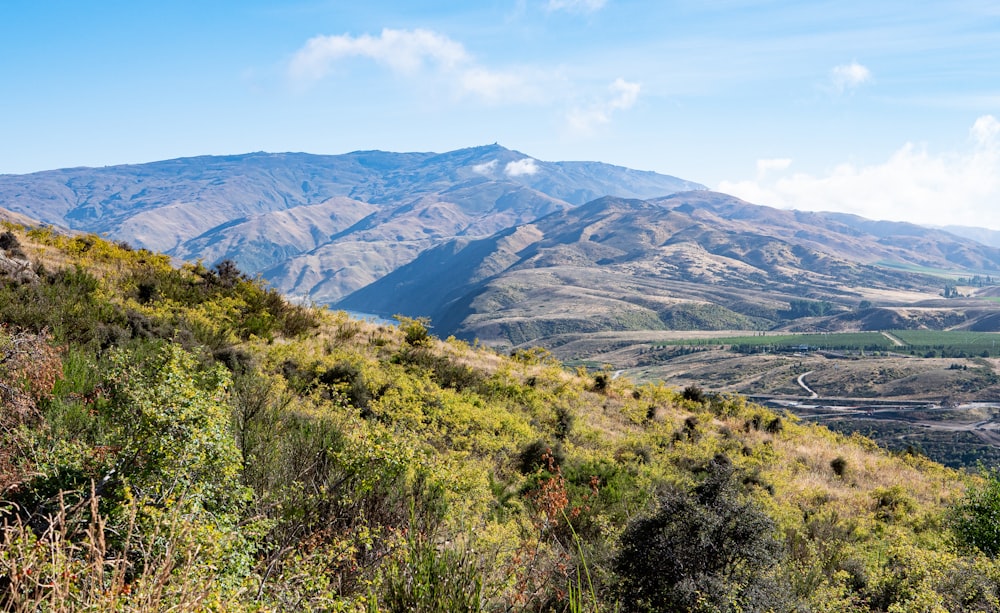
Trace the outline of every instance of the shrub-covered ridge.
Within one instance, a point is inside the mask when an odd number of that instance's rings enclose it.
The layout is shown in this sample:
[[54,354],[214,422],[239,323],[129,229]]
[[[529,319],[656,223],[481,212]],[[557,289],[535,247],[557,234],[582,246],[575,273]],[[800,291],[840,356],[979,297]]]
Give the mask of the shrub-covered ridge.
[[1000,506],[994,479],[959,474],[914,455],[889,455],[861,437],[847,438],[732,397],[662,384],[637,386],[604,372],[567,371],[542,349],[501,356],[483,347],[432,337],[425,321],[402,318],[398,327],[353,320],[343,313],[294,306],[229,265],[173,267],[166,257],[91,237],[9,227],[2,248],[30,261],[35,275],[0,278],[0,515],[0,609],[9,610],[640,611],[998,611],[997,526],[988,520]]

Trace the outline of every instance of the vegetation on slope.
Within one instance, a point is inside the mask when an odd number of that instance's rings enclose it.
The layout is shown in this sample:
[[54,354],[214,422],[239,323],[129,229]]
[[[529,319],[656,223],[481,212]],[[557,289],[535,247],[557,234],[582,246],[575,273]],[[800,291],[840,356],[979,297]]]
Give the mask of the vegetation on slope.
[[89,236],[73,237],[9,226],[4,250],[16,248],[32,262],[38,279],[0,281],[0,516],[0,608],[11,611],[60,610],[623,611],[686,610],[721,611],[843,611],[996,610],[1000,608],[993,514],[1000,506],[995,480],[968,477],[912,455],[889,456],[864,438],[847,438],[732,397],[656,384],[637,386],[606,373],[569,372],[540,349],[503,357],[483,348],[430,336],[426,322],[403,318],[398,328],[353,320],[343,314],[293,306],[228,265],[171,267],[167,258]]

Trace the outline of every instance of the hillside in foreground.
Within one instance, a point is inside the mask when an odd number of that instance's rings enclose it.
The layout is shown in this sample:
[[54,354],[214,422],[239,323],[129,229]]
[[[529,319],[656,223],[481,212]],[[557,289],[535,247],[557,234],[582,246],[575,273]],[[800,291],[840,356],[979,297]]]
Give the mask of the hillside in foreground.
[[343,313],[295,307],[229,265],[172,267],[168,257],[87,236],[72,237],[10,225],[0,235],[0,248],[20,273],[0,279],[0,499],[0,609],[9,610],[638,611],[996,611],[1000,606],[996,511],[1000,506],[1000,486],[995,480],[958,473],[913,454],[889,455],[864,438],[841,436],[727,395],[664,383],[637,385],[606,372],[569,371],[542,350],[520,350],[509,357],[452,339],[434,339],[423,321],[403,318],[398,327],[353,320]]

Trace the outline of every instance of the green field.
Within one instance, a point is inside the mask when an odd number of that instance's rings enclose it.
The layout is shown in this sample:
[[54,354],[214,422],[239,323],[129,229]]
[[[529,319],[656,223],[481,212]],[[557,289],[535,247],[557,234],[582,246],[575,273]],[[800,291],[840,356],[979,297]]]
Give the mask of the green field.
[[674,340],[655,342],[654,347],[675,346],[728,346],[738,351],[753,352],[766,350],[783,351],[811,349],[853,351],[893,351],[930,357],[990,357],[1000,355],[1000,333],[959,331],[909,330],[893,330],[888,333],[903,342],[905,346],[896,346],[884,335],[879,332],[860,332],[813,334],[774,334]]
[[890,332],[902,341],[907,344],[906,349],[913,351],[936,351],[943,357],[956,356],[963,352],[968,355],[983,356],[994,356],[998,355],[1000,339],[1000,333],[984,332],[958,331],[908,330],[899,330]]
[[892,347],[891,341],[878,332],[852,332],[850,333],[804,334],[775,334],[695,339],[681,339],[654,343],[654,346],[692,346],[725,345],[734,347],[792,349],[800,347],[807,347],[812,349],[845,350],[880,350]]

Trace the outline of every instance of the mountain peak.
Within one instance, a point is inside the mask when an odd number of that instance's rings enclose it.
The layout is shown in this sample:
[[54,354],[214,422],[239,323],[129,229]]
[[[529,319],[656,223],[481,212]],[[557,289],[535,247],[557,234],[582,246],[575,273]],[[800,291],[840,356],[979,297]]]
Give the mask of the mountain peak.
[[444,152],[393,152],[372,150],[336,155],[255,152],[228,156],[205,156],[107,168],[49,171],[22,177],[0,177],[0,205],[50,224],[104,234],[136,246],[163,251],[180,258],[203,259],[209,264],[230,258],[249,274],[259,273],[280,291],[319,302],[332,302],[411,261],[423,251],[452,238],[483,237],[609,195],[616,198],[652,198],[701,186],[669,176],[595,162],[548,162],[495,143]]

